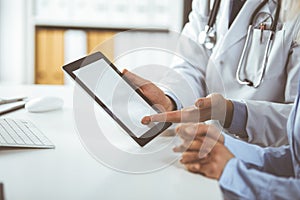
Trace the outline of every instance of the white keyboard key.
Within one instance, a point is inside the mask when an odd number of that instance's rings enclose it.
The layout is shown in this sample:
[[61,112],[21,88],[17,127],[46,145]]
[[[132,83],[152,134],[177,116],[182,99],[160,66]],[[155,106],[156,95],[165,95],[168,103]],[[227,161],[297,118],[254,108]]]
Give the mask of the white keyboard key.
[[26,144],[34,144],[32,140],[25,134],[23,130],[17,130],[17,133],[22,139],[25,143]]
[[35,133],[34,135],[31,130],[27,129],[24,130],[24,131],[29,138],[35,143],[33,144],[41,145],[42,143],[41,142],[37,137],[36,135],[35,137]]
[[5,139],[0,135],[0,143],[4,144],[5,143],[6,143]]
[[1,124],[0,126],[0,133],[6,142],[6,143],[10,144],[14,144],[15,142],[12,138],[2,126]]
[[19,125],[20,130],[22,130],[24,138],[25,137],[27,137],[30,142],[28,143],[30,144],[34,144],[34,140],[33,142],[32,137],[36,137],[30,132],[32,131],[28,131],[28,127],[26,126],[24,125],[26,124],[21,123],[17,123],[18,127]]
[[24,120],[2,119],[0,119],[0,146],[11,147],[23,147],[44,148],[53,148],[55,147],[51,142],[35,125],[28,121]]
[[11,127],[10,125],[6,123],[7,124],[3,123],[3,127],[9,134],[11,136],[15,142],[15,143],[20,144],[25,144],[24,142],[16,133]]
[[30,139],[24,132],[20,127],[19,124],[11,120],[9,121],[8,121],[11,127],[13,127],[13,128],[18,136],[23,140],[25,144],[34,144]]

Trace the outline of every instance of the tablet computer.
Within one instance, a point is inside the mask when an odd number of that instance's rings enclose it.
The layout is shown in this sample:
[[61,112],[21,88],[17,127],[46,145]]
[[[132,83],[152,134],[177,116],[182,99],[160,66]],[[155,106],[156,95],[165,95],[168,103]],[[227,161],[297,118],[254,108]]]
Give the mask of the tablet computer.
[[153,105],[147,97],[142,94],[138,88],[137,88],[127,79],[123,75],[102,53],[96,52],[69,64],[63,66],[63,70],[75,80],[97,103],[101,107],[141,146],[145,145],[157,136],[171,125],[171,123],[152,123],[147,126],[141,123],[141,119],[145,116],[160,113],[159,109]]

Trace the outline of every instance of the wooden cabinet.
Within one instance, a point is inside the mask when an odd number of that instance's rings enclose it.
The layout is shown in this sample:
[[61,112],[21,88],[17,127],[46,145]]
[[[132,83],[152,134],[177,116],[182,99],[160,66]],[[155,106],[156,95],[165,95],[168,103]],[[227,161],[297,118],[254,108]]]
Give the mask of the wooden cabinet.
[[[62,28],[56,28],[41,27],[37,28],[36,27],[35,36],[35,84],[64,84],[64,74],[61,67],[64,63],[65,54],[65,50],[64,35],[65,31],[70,29]],[[97,51],[103,52],[109,59],[114,60],[114,42],[112,37],[117,33],[116,31],[98,30],[85,30],[86,36],[87,54]]]
[[[26,60],[30,71],[26,77],[32,83],[33,81],[38,84],[64,84],[65,77],[61,69],[63,64],[79,57],[97,51],[103,52],[109,59],[114,60],[114,51],[118,52],[122,44],[119,43],[119,39],[114,41],[111,37],[118,32],[134,29],[138,31],[165,32],[172,30],[179,32],[182,27],[183,6],[185,9],[185,17],[190,9],[191,0],[150,0],[132,1],[130,4],[123,0],[115,0],[111,1],[99,0],[78,0],[74,1],[66,0],[28,0],[26,3],[26,19],[28,32],[25,35],[27,39],[26,43],[28,47],[24,50],[27,56]],[[83,31],[75,37],[73,30]],[[33,68],[34,70],[34,77],[32,78]],[[74,37],[75,42],[72,43]]]
[[101,51],[103,53],[111,60],[115,59],[114,58],[114,43],[113,36],[117,33],[113,31],[99,31],[93,30],[91,31],[87,31],[87,49],[88,53],[92,53],[97,51]]
[[41,29],[37,28],[35,38],[35,47],[36,45],[35,52],[35,83],[40,84],[64,84],[64,76],[61,67],[64,62],[64,30],[54,29]]

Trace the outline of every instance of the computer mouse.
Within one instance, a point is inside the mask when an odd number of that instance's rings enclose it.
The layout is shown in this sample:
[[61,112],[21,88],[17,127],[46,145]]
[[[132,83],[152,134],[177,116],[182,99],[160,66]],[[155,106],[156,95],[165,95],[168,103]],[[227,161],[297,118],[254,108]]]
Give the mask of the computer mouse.
[[47,96],[48,97],[44,97],[33,99],[29,101],[25,104],[25,109],[29,112],[38,113],[42,112],[46,112],[61,109],[63,106],[63,101],[61,98],[57,97]]

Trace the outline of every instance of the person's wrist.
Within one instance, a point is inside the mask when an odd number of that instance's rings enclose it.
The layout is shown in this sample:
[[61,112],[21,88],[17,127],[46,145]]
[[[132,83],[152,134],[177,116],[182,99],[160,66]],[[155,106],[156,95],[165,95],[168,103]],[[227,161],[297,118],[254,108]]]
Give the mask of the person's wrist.
[[166,96],[167,102],[166,111],[174,111],[176,108],[176,104],[172,98],[170,98],[167,94]]
[[230,155],[233,155],[226,159],[226,160],[222,166],[221,168],[222,168],[220,175],[217,177],[217,179],[219,182],[221,178],[224,173],[224,172],[230,161],[234,159],[236,157],[232,154]]
[[226,100],[226,113],[225,117],[224,128],[229,128],[231,124],[233,116],[233,111],[234,109],[232,101],[228,100]]
[[224,145],[224,143],[225,139],[223,134],[221,132],[220,135],[218,139],[218,142]]

